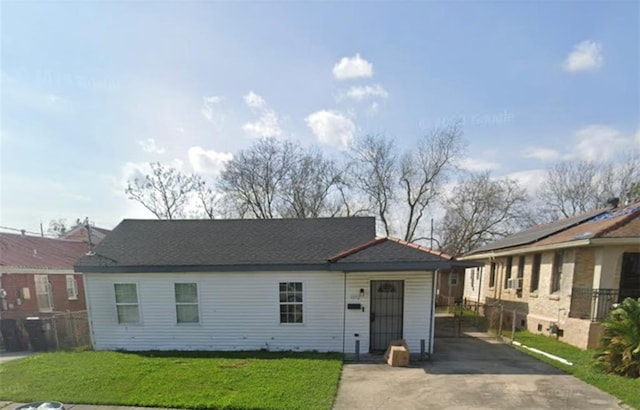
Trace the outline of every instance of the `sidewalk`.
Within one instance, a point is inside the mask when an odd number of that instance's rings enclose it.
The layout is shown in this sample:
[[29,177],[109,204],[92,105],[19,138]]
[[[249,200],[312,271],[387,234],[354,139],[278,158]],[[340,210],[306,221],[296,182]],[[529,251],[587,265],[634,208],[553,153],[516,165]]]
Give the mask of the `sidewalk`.
[[[102,405],[66,404],[65,402],[64,406],[66,410],[129,410],[148,410],[152,408],[146,407],[134,407],[118,406]],[[17,403],[5,401],[0,401],[0,410],[12,410],[27,403]],[[171,410],[173,409],[153,408],[159,410]]]

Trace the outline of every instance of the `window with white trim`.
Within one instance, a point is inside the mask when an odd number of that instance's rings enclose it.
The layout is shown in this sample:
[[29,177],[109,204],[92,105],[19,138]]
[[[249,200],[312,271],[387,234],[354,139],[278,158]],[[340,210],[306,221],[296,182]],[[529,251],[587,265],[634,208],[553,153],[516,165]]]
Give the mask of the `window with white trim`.
[[302,282],[280,282],[279,287],[280,313],[280,323],[303,323],[303,286]]
[[140,322],[138,301],[137,286],[135,283],[116,283],[114,286],[118,323],[123,324],[134,324]]
[[197,284],[195,283],[175,283],[174,287],[176,310],[177,323],[199,323],[198,293]]
[[66,275],[66,283],[67,295],[69,300],[76,300],[78,299],[78,295],[77,282],[74,276],[75,275]]
[[34,275],[37,302],[39,311],[42,312],[51,312],[53,309],[53,300],[51,286],[48,280],[48,275]]

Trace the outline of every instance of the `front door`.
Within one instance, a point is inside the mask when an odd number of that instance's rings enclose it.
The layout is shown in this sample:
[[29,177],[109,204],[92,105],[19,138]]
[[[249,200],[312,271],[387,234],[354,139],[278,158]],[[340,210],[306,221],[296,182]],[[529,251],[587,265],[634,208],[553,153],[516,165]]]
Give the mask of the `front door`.
[[404,281],[400,280],[376,280],[371,282],[371,288],[370,293],[371,297],[370,316],[370,351],[385,351],[392,340],[402,339],[403,323]]
[[618,302],[622,302],[625,298],[630,297],[636,299],[640,297],[640,253],[624,253],[622,262],[619,289],[619,295]]

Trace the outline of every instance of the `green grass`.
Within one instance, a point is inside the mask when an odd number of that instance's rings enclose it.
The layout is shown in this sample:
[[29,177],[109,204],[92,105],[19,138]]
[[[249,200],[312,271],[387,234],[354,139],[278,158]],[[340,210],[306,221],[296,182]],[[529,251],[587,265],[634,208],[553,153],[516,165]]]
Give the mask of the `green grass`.
[[44,353],[0,365],[0,399],[21,402],[52,400],[68,403],[207,409],[330,409],[336,393],[342,365],[341,354],[252,352],[227,352],[221,353],[199,352],[155,352],[137,353],[84,351]]
[[[583,350],[559,341],[554,338],[523,331],[516,333],[516,340],[523,344],[563,358],[572,362],[574,366],[569,366],[530,351],[516,347],[520,350],[570,374],[616,397],[636,409],[640,409],[640,379],[632,379],[602,372],[593,365],[594,350]],[[503,333],[507,337],[511,337],[511,331]]]

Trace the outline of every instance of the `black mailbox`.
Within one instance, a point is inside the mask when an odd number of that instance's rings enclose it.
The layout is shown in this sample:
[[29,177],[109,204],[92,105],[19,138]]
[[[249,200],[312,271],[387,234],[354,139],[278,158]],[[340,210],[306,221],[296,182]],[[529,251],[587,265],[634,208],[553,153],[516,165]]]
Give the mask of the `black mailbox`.
[[357,310],[361,309],[361,304],[359,303],[349,303],[348,305],[348,309],[351,310]]

